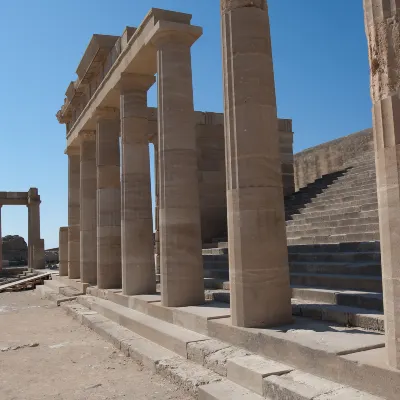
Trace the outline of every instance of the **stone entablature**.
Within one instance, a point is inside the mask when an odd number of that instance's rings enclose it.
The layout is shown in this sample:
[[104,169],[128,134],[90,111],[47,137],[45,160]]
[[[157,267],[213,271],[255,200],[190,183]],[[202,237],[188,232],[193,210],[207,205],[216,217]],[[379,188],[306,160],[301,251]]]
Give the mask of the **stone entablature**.
[[[93,116],[94,110],[99,107],[112,107],[119,108],[119,92],[118,87],[122,74],[127,70],[131,73],[144,73],[153,76],[156,72],[155,61],[156,50],[151,40],[157,31],[173,32],[175,28],[179,31],[183,25],[188,25],[188,33],[199,34],[195,32],[197,27],[190,25],[191,15],[152,8],[138,28],[127,27],[121,37],[102,35],[94,35],[77,71],[78,75],[77,81],[71,83],[74,88],[69,87],[64,104],[58,112],[57,117],[60,122],[66,124],[68,145],[76,139],[80,130],[93,130],[95,122]],[[101,69],[97,75],[91,74],[90,83],[85,80],[81,81],[79,74],[84,75],[85,66],[89,66],[94,59]],[[103,58],[98,63],[94,55],[97,47],[102,50]],[[67,98],[74,94],[71,100]],[[103,47],[98,45],[100,40]],[[113,47],[109,47],[114,40]]]

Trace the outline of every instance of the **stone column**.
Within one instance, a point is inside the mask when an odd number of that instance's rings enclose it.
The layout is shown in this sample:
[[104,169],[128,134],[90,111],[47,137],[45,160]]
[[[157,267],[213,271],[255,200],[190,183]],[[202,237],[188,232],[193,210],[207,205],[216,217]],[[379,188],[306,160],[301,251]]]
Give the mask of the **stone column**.
[[80,151],[79,147],[69,147],[66,152],[68,155],[68,233],[68,277],[71,279],[80,279]]
[[171,33],[165,32],[155,36],[153,42],[157,48],[158,96],[158,123],[159,181],[160,205],[160,252],[162,305],[170,307],[197,305],[204,302],[204,289],[198,179],[197,156],[193,96],[191,58],[190,48],[197,38],[186,33]]
[[121,125],[122,167],[121,190],[122,205],[121,214],[122,286],[124,295],[135,295],[155,293],[156,289],[154,258],[150,169],[148,129],[147,91],[155,82],[155,76],[131,74],[126,74],[121,77],[120,87],[121,91],[120,107],[121,113]]
[[3,262],[2,246],[2,222],[1,217],[2,205],[0,205],[0,271],[1,271],[3,266]]
[[155,263],[155,272],[157,277],[157,281],[160,282],[160,241],[159,237],[160,237],[159,231],[160,227],[159,222],[159,177],[158,168],[159,164],[158,149],[158,134],[153,144],[154,146],[154,170],[155,192],[155,207],[154,211],[155,225],[154,241]]
[[386,341],[386,346],[389,364],[395,368],[400,368],[400,250],[399,242],[400,230],[400,92],[400,49],[399,45],[400,29],[400,6],[399,1],[373,0],[364,0],[365,23],[369,47],[369,56],[371,71],[371,94],[373,105],[373,116],[377,185],[379,212],[384,306]]
[[44,245],[40,238],[40,205],[41,201],[38,192],[38,188],[30,188],[28,192],[28,230],[29,228],[28,239],[29,244],[28,246],[30,261],[29,265],[31,268],[40,269],[44,268],[45,264],[44,253]]
[[96,203],[97,187],[96,164],[96,152],[95,131],[84,131],[80,133],[80,221],[80,276],[81,282],[96,286],[97,280],[97,224]]
[[68,276],[68,227],[61,227],[59,231],[59,275],[62,276]]
[[280,155],[273,66],[268,12],[265,0],[241,0],[233,1],[221,0],[222,24],[226,162],[228,230],[232,324],[241,327],[251,327],[272,326],[291,322],[291,294],[289,276]]
[[121,200],[120,177],[120,156],[119,143],[120,123],[119,110],[111,108],[101,108],[96,111],[97,128],[96,149],[97,181],[97,286],[101,289],[116,289],[122,287],[121,268]]

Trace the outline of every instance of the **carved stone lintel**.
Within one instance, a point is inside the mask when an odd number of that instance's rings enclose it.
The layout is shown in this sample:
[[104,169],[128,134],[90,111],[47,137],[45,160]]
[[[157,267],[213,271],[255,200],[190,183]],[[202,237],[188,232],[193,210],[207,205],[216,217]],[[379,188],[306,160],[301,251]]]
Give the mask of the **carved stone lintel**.
[[122,93],[124,92],[135,91],[135,90],[144,92],[149,90],[151,86],[155,83],[156,79],[154,75],[133,74],[131,73],[123,73],[119,83],[119,87]]
[[220,0],[221,10],[221,14],[224,14],[239,8],[252,7],[267,10],[267,5],[266,0]]

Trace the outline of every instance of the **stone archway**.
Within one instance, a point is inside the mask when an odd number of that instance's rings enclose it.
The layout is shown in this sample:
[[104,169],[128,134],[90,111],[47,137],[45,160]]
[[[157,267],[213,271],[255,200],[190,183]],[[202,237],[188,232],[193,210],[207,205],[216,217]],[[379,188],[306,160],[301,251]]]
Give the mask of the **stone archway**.
[[[26,205],[28,208],[28,267],[35,269],[42,269],[45,265],[44,240],[40,238],[40,205],[41,201],[37,188],[30,188],[28,192],[0,192],[0,260],[2,260],[2,250],[1,227],[1,209],[3,205]],[[0,271],[2,267],[2,263],[0,261]]]

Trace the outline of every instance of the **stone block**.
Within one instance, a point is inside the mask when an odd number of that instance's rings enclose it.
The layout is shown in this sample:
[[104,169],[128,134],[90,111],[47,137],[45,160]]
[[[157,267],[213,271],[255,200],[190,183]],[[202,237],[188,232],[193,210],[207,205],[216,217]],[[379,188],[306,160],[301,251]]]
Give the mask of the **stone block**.
[[292,371],[293,367],[288,366],[275,361],[266,359],[256,355],[247,355],[249,356],[230,358],[227,362],[227,375],[228,379],[246,388],[251,390],[260,395],[264,395],[263,386],[263,378],[273,375],[282,375]]

